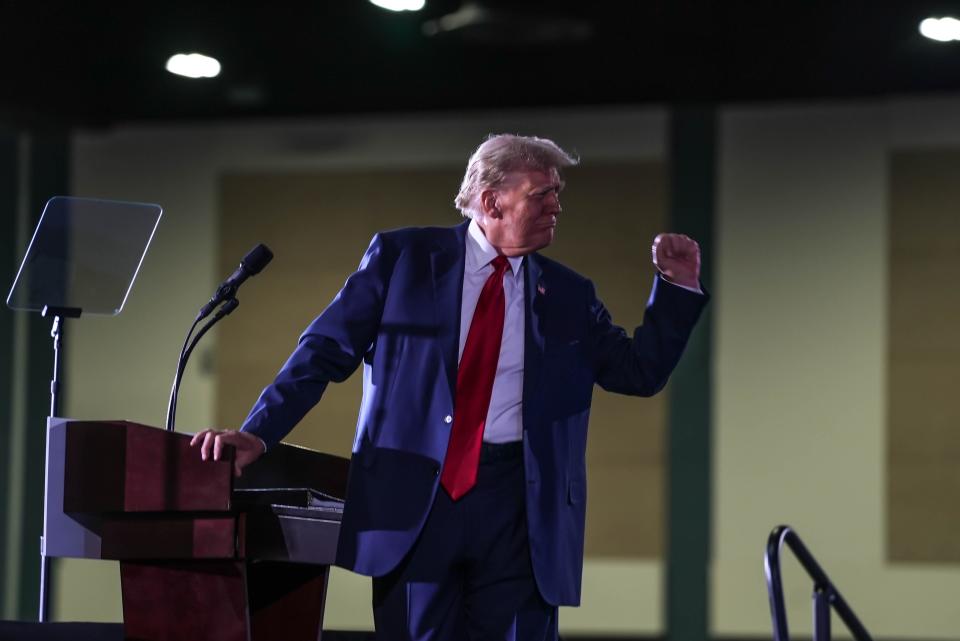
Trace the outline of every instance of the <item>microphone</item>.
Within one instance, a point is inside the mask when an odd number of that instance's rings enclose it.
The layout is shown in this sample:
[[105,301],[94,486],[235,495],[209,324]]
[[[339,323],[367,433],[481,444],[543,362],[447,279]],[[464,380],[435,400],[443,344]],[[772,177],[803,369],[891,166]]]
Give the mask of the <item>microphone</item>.
[[259,244],[249,252],[242,259],[238,268],[233,274],[219,286],[216,292],[209,302],[202,307],[198,315],[197,320],[205,318],[220,304],[224,301],[234,298],[238,289],[248,278],[257,274],[273,259],[273,253],[265,244]]

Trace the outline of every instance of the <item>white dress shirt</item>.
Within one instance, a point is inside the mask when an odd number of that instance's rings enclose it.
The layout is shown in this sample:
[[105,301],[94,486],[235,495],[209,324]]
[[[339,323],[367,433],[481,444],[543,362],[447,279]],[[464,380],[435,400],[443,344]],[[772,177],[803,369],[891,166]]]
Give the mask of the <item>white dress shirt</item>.
[[[505,317],[500,353],[483,436],[484,442],[501,443],[522,440],[522,410],[525,314],[524,297],[523,257],[507,257],[511,268],[504,273]],[[488,242],[476,221],[470,221],[465,243],[465,265],[461,309],[458,363],[462,355],[475,309],[482,289],[493,270],[490,262],[498,256],[497,250]]]

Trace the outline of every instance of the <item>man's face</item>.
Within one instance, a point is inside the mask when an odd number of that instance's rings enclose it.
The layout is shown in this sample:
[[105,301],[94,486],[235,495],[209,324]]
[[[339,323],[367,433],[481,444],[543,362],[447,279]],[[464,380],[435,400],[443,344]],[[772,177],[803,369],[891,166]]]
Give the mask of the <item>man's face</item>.
[[507,178],[499,189],[484,191],[481,195],[482,218],[478,221],[488,241],[502,253],[507,256],[525,255],[543,248],[553,241],[557,219],[560,213],[559,193],[563,186],[556,168],[547,172],[531,170],[515,172]]

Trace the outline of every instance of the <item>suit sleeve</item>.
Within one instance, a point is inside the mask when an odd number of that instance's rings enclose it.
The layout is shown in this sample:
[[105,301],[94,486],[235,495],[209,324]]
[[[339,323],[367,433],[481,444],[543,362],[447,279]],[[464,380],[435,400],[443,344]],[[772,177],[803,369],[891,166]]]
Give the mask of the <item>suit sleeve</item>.
[[343,381],[355,371],[375,340],[379,326],[393,261],[382,235],[378,234],[372,240],[357,271],[348,278],[343,287],[326,309],[310,324],[301,336],[297,347],[269,386],[264,389],[241,428],[263,439],[268,449],[281,441],[320,399],[328,383]]
[[699,294],[671,284],[657,276],[645,310],[643,324],[635,329],[631,339],[621,327],[613,324],[609,313],[597,296],[592,283],[588,283],[588,323],[592,351],[595,380],[605,390],[632,395],[651,396],[663,388],[682,354],[691,333],[709,297],[706,293]]

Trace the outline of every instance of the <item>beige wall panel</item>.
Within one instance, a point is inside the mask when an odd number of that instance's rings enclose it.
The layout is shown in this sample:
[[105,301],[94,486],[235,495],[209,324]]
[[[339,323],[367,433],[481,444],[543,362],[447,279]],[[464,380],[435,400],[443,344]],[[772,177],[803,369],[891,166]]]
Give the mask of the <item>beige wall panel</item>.
[[960,322],[960,297],[953,296],[960,264],[960,150],[895,151],[890,160],[890,264],[887,459],[888,470],[887,553],[891,562],[960,562],[960,539],[955,535],[960,523],[960,511],[946,508],[960,503],[960,416],[957,387],[960,376],[960,343],[955,339]]
[[[715,342],[714,538],[711,595],[711,630],[718,635],[770,634],[769,610],[763,576],[762,556],[768,532],[781,522],[795,526],[856,608],[869,620],[869,606],[880,593],[863,594],[849,587],[851,579],[882,562],[883,415],[885,319],[885,221],[883,145],[876,133],[883,123],[880,111],[867,107],[799,107],[731,110],[722,120],[716,255]],[[794,634],[810,634],[809,582],[790,566],[786,588]]]

